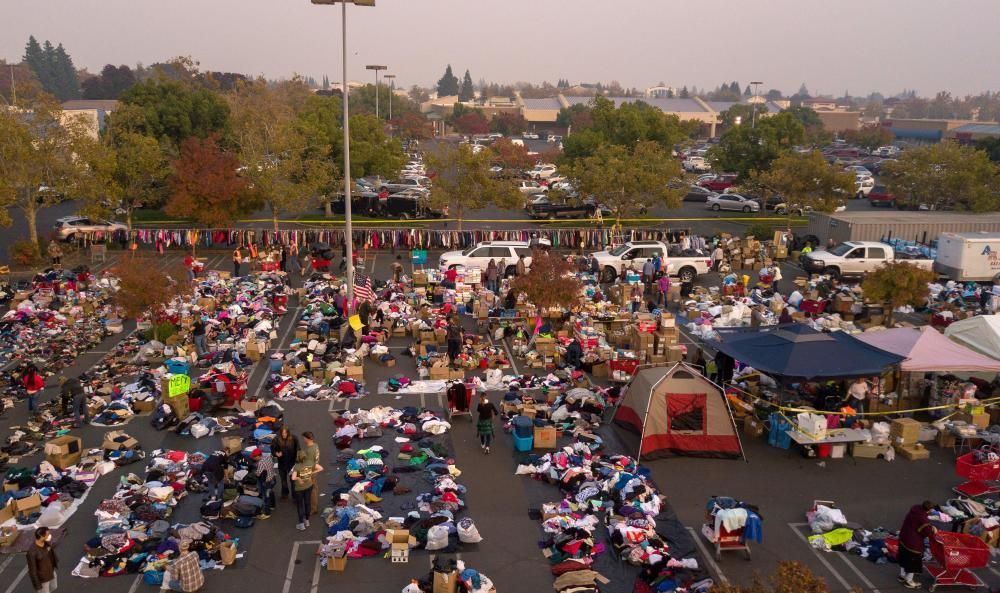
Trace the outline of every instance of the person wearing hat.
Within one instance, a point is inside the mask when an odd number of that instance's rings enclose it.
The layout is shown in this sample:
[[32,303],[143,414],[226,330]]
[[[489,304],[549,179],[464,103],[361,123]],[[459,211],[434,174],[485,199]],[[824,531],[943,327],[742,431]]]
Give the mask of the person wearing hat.
[[58,559],[51,544],[52,536],[48,527],[40,527],[35,531],[34,544],[26,553],[27,568],[29,576],[35,591],[41,593],[50,593],[56,590],[57,584],[56,570],[58,566]]
[[922,561],[925,547],[924,542],[925,538],[931,537],[938,531],[929,521],[928,512],[936,506],[929,500],[911,507],[903,521],[899,534],[899,542],[897,558],[900,568],[900,573],[898,579],[905,587],[913,589],[920,588],[920,584],[915,581],[914,577],[922,573],[923,569]]
[[270,518],[274,491],[277,481],[277,473],[272,455],[268,452],[263,452],[260,448],[255,448],[251,456],[255,463],[255,474],[258,480],[260,495],[263,501],[263,508],[261,513],[256,517],[263,520]]
[[200,590],[204,584],[204,576],[200,564],[198,554],[190,549],[190,542],[182,539],[179,545],[180,553],[179,557],[166,568],[160,590],[167,590],[185,593],[193,593]]

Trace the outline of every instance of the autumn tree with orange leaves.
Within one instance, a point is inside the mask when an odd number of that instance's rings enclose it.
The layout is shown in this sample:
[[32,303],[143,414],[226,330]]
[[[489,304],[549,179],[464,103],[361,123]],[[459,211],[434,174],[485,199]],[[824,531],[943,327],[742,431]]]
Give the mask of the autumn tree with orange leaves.
[[159,339],[159,322],[163,317],[164,311],[175,298],[188,295],[193,289],[182,266],[163,268],[160,262],[147,257],[138,256],[124,258],[111,271],[112,275],[117,278],[118,290],[114,296],[114,303],[126,318],[138,319],[148,315],[152,325],[154,339]]
[[[528,300],[540,309],[555,307],[569,308],[579,300],[581,283],[574,273],[571,264],[564,259],[545,251],[535,250],[532,255],[530,270],[525,275],[515,278],[512,283],[512,289],[525,294]],[[506,262],[511,265],[517,262]]]
[[171,196],[164,210],[170,216],[192,219],[197,223],[212,228],[227,228],[240,216],[254,211],[257,206],[251,196],[246,183],[239,173],[240,164],[237,156],[222,149],[215,134],[204,139],[193,137],[186,139],[181,146],[180,157],[172,163],[173,173],[170,180]]

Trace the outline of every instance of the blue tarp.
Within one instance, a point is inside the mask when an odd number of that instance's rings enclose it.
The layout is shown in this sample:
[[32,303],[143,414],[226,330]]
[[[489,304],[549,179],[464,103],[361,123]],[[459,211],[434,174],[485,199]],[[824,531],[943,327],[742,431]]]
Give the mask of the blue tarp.
[[721,337],[720,341],[711,342],[711,346],[738,361],[768,375],[799,379],[872,377],[881,375],[885,369],[897,365],[906,358],[869,345],[843,332],[822,333],[800,323],[794,323],[762,328],[716,328]]

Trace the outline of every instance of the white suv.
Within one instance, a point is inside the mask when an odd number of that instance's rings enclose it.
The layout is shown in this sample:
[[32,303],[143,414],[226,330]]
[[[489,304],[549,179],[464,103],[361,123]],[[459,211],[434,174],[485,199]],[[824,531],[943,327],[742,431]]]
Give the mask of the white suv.
[[548,191],[548,188],[540,185],[537,181],[529,180],[522,180],[516,183],[520,192],[527,195],[539,193],[544,193]]
[[550,246],[549,241],[542,239],[537,244],[521,241],[484,241],[460,251],[446,252],[439,257],[439,269],[443,271],[456,267],[476,267],[485,271],[490,261],[494,260],[498,266],[503,259],[505,268],[501,272],[506,276],[513,276],[520,256],[524,255],[526,266],[530,266],[533,247],[546,248]]
[[683,255],[679,253],[679,246],[671,246],[659,241],[631,241],[612,249],[593,253],[600,267],[600,281],[607,283],[613,282],[616,277],[620,276],[622,270],[630,261],[637,272],[641,273],[644,263],[659,254],[662,261],[666,264],[669,275],[678,278],[683,282],[691,282],[699,275],[709,273],[711,266],[711,257]]
[[548,179],[556,174],[557,166],[552,164],[539,164],[531,172],[531,177],[536,180]]

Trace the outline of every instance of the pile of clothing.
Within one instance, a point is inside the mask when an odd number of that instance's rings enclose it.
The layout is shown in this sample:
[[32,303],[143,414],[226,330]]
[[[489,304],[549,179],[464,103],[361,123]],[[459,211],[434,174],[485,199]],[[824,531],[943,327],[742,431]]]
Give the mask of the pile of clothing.
[[199,553],[202,569],[222,567],[220,547],[233,539],[210,524],[202,522],[189,525],[171,524],[169,520],[178,504],[191,492],[201,491],[203,487],[199,481],[200,468],[207,458],[204,454],[167,450],[153,451],[144,478],[132,473],[121,477],[116,494],[100,503],[95,513],[97,524],[96,535],[85,543],[83,556],[71,574],[86,578],[162,571],[179,549],[182,541],[190,542],[191,549]]
[[114,317],[111,300],[117,288],[114,279],[109,277],[95,279],[84,265],[73,270],[47,270],[36,275],[32,281],[15,284],[9,299],[9,310],[0,319],[0,367],[17,360],[34,363],[44,375],[50,375],[72,364],[79,355],[95,347],[109,334],[108,321]]
[[104,460],[99,450],[86,452],[79,463],[60,471],[47,461],[41,462],[36,468],[18,467],[9,467],[4,474],[4,490],[0,495],[0,508],[5,508],[12,500],[29,501],[34,499],[38,504],[37,510],[8,520],[9,525],[16,525],[21,529],[33,529],[39,527],[57,528],[64,524],[75,512],[99,477],[113,470],[115,464]]
[[710,521],[703,526],[702,531],[707,540],[714,543],[723,531],[733,533],[742,530],[742,541],[751,541],[762,542],[762,521],[757,506],[728,497],[711,497],[706,506],[706,515]]
[[270,373],[267,385],[277,400],[322,401],[343,398],[359,398],[367,395],[363,383],[363,375],[348,375],[348,367],[363,368],[364,359],[370,354],[372,345],[366,342],[358,348],[340,348],[336,342],[321,338],[297,339],[293,341],[289,351],[283,355],[276,353],[270,359]]
[[577,428],[573,444],[542,456],[528,455],[526,461],[518,466],[516,474],[530,476],[557,486],[567,495],[561,502],[543,505],[542,510],[530,513],[541,519],[545,538],[540,544],[557,578],[555,587],[558,591],[597,592],[600,584],[607,581],[592,569],[594,559],[606,547],[595,540],[595,531],[600,521],[598,514],[603,513],[613,553],[623,561],[642,568],[633,590],[644,593],[655,591],[686,591],[711,586],[693,558],[675,558],[671,553],[670,544],[655,530],[665,499],[651,481],[648,470],[640,468],[636,460],[624,455],[603,455],[600,439]]

